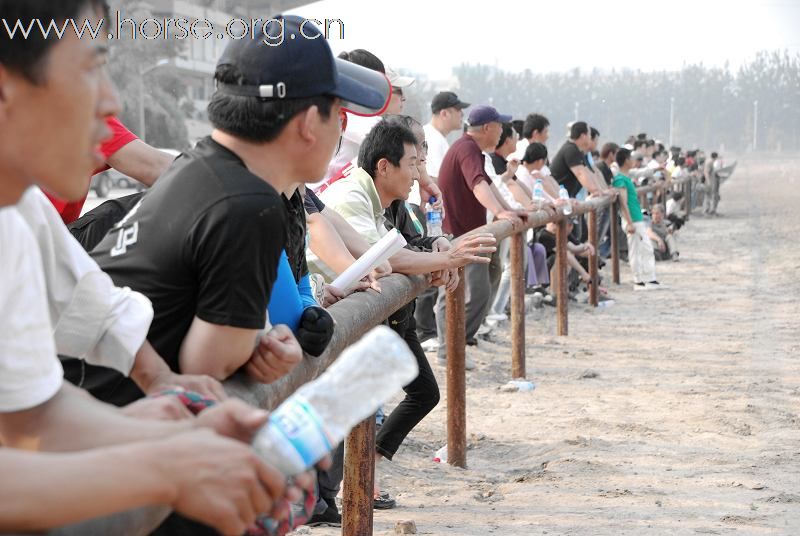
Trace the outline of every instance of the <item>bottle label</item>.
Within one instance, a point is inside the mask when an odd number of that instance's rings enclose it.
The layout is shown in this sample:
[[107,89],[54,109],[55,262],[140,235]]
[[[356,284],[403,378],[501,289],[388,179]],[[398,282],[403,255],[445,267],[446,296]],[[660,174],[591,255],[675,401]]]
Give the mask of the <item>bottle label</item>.
[[302,465],[306,468],[311,466],[332,450],[333,446],[317,413],[309,403],[300,397],[293,397],[278,408],[270,417],[270,427],[285,439],[302,461]]

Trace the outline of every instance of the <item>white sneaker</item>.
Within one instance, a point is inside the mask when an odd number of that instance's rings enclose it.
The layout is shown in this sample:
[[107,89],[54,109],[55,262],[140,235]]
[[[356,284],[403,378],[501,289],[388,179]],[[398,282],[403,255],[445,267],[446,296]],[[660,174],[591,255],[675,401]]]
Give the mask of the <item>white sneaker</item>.
[[508,316],[505,314],[500,313],[502,314],[490,314],[486,316],[487,323],[496,323],[503,322],[508,320]]
[[485,335],[491,332],[492,331],[492,327],[487,325],[488,324],[483,323],[479,328],[476,334],[476,336]]
[[[469,371],[475,369],[475,363],[469,355],[465,355],[465,370]],[[447,361],[446,357],[438,356],[437,359],[437,364],[443,367],[447,367]]]
[[436,338],[431,338],[421,343],[421,346],[424,352],[433,352],[437,351],[440,345]]

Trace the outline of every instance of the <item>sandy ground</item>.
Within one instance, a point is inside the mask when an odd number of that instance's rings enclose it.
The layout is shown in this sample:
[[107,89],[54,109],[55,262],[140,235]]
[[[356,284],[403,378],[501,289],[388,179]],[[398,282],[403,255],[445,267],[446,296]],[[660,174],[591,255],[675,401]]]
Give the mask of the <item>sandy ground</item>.
[[[468,470],[462,470],[430,461],[445,436],[444,369],[433,365],[443,390],[443,403],[411,434],[393,462],[382,465],[382,487],[397,497],[399,508],[375,513],[375,534],[392,534],[397,520],[415,520],[419,534],[440,535],[800,534],[800,373],[798,369],[800,298],[798,231],[800,224],[797,167],[784,162],[743,163],[722,191],[721,218],[694,217],[680,236],[681,262],[658,264],[659,278],[672,289],[653,293],[634,293],[629,283],[612,289],[617,305],[605,310],[591,310],[585,305],[571,305],[569,338],[555,337],[552,308],[527,316],[527,371],[538,388],[530,393],[504,393],[498,388],[510,378],[510,345],[507,328],[500,331],[499,341],[469,350],[480,366],[468,374]],[[302,533],[323,536],[339,535],[340,528],[305,528]],[[628,267],[623,265],[623,282],[629,279]]]

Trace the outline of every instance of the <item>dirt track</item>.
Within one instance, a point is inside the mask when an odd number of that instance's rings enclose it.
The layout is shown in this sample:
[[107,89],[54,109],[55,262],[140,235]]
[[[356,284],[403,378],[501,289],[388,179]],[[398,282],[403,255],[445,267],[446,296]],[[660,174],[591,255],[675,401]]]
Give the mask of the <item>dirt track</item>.
[[[583,304],[571,307],[569,338],[554,337],[553,310],[530,315],[527,327],[527,371],[537,387],[533,393],[503,393],[497,388],[508,380],[510,345],[506,330],[497,344],[488,343],[471,352],[480,366],[468,374],[468,470],[461,470],[429,461],[445,438],[444,370],[434,366],[443,389],[443,403],[412,433],[392,463],[383,465],[382,486],[398,498],[399,508],[375,514],[375,534],[390,534],[397,520],[414,519],[420,534],[486,535],[755,534],[800,534],[800,335],[797,330],[800,307],[799,173],[794,165],[744,163],[722,188],[721,219],[694,217],[680,236],[681,263],[658,263],[659,277],[671,290],[635,294],[628,283],[611,290],[618,303],[609,309],[593,311]],[[317,536],[340,534],[340,529],[316,528],[307,533]],[[623,266],[623,282],[630,276]]]

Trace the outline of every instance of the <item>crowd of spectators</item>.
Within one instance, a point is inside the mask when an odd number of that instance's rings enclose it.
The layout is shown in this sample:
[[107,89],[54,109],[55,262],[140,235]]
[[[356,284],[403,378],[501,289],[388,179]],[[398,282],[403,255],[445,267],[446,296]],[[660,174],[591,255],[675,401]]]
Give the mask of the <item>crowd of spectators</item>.
[[[689,208],[701,202],[709,216],[718,213],[720,158],[661,144],[643,134],[599,147],[602,133],[584,121],[576,121],[552,158],[548,156],[549,120],[539,112],[516,121],[488,105],[463,102],[452,90],[435,95],[428,124],[403,114],[405,95],[415,84],[363,48],[334,57],[325,39],[297,39],[275,48],[247,39],[231,42],[218,60],[214,78],[217,87],[207,110],[214,132],[174,160],[139,140],[116,119],[121,104],[104,70],[105,47],[72,36],[62,39],[4,40],[0,47],[0,301],[5,318],[0,334],[0,508],[0,532],[38,531],[71,525],[77,533],[240,534],[289,517],[287,503],[314,486],[310,472],[290,479],[253,454],[248,442],[267,419],[266,412],[227,398],[220,382],[238,373],[265,385],[286,376],[304,359],[323,354],[337,328],[327,308],[355,292],[380,292],[381,278],[393,273],[427,276],[431,288],[384,320],[409,346],[421,371],[395,409],[379,418],[375,465],[392,459],[409,433],[440,401],[439,388],[427,354],[437,353],[437,365],[446,365],[446,297],[459,286],[462,267],[466,297],[466,344],[492,339],[494,327],[508,319],[511,241],[474,231],[490,221],[505,220],[522,230],[532,210],[570,214],[579,201],[592,197],[620,198],[621,223],[601,211],[599,253],[588,243],[586,222],[579,215],[568,218],[570,295],[577,301],[590,284],[588,257],[608,258],[610,233],[625,233],[634,289],[664,289],[655,276],[655,260],[679,260],[677,236]],[[526,285],[536,307],[556,303],[549,288],[555,255],[555,225],[549,224],[525,235]],[[23,19],[103,18],[106,7],[101,0],[0,0],[4,17]],[[113,166],[149,186],[148,190],[104,203],[80,217],[91,175]],[[336,499],[342,478],[342,446],[316,468],[318,500],[310,524],[341,523]],[[347,289],[329,284],[387,233],[397,231],[408,245]],[[670,188],[670,181],[692,173],[705,184],[690,200]],[[375,481],[374,508],[392,508],[396,501]],[[432,234],[426,223],[429,210],[443,213],[443,231]],[[667,187],[641,200],[634,187],[659,181]],[[286,16],[284,23],[301,33],[302,19]]]

